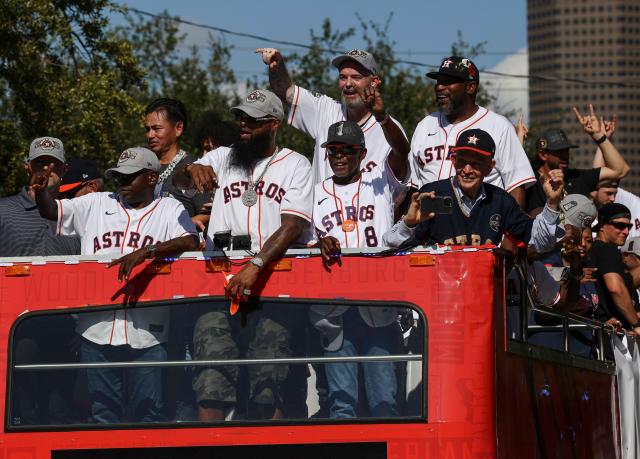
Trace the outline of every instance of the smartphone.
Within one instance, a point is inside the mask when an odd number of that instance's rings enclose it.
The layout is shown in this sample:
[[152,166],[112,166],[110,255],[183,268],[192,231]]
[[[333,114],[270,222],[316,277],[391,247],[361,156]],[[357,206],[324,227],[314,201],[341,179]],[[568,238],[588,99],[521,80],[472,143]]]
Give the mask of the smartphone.
[[453,210],[453,198],[446,196],[437,196],[433,199],[426,197],[421,200],[421,213],[426,214],[430,213],[441,214],[451,214]]

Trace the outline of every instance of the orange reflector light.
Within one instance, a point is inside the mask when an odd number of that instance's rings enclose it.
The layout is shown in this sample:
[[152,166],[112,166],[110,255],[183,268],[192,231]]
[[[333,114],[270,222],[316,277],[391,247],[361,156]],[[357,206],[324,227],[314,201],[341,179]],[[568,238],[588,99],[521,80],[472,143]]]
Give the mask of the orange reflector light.
[[229,260],[218,258],[219,259],[210,259],[206,261],[206,272],[210,273],[217,272],[223,272],[221,271],[229,272],[231,269],[231,264]]
[[144,273],[149,274],[171,274],[171,263],[156,262],[152,262],[144,268]]
[[424,266],[435,266],[435,256],[430,254],[412,254],[409,258],[409,264],[411,267]]
[[269,269],[273,271],[288,271],[292,270],[292,260],[288,259],[285,259],[269,264]]
[[15,265],[11,266],[5,267],[5,276],[10,277],[15,277],[30,276],[30,271],[31,265]]

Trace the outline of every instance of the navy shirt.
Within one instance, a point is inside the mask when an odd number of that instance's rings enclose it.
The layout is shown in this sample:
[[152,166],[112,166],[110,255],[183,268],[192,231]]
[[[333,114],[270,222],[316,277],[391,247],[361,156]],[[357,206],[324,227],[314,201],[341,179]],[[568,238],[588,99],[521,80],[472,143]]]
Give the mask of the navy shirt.
[[22,189],[17,195],[0,198],[0,257],[37,256],[68,255],[75,255],[80,254],[80,239],[76,236],[54,236],[50,229],[56,223],[41,217],[35,201],[31,199],[26,189]]
[[420,223],[416,230],[415,236],[416,242],[421,243],[453,245],[469,245],[498,244],[505,232],[526,243],[530,241],[533,221],[528,215],[523,212],[513,197],[503,189],[487,183],[483,184],[485,197],[477,201],[468,215],[463,212],[457,195],[454,190],[451,178],[426,184],[421,188],[421,192],[435,192],[436,196],[450,196],[454,201],[452,214],[437,214],[433,219]]

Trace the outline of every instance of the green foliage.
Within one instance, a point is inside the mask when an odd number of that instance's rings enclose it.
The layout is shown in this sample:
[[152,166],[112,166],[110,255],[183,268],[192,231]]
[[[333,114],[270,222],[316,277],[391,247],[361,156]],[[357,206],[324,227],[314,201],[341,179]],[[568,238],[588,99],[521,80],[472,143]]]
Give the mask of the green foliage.
[[110,162],[117,153],[118,141],[123,124],[123,115],[140,111],[140,103],[130,94],[133,89],[144,90],[143,71],[132,54],[130,44],[107,34],[107,13],[116,9],[108,0],[29,1],[5,0],[0,13],[0,85],[3,94],[0,100],[0,173],[3,178],[0,188],[1,195],[14,193],[25,180],[22,165],[31,139],[44,135],[51,135],[61,138],[70,157],[93,157],[102,165]]

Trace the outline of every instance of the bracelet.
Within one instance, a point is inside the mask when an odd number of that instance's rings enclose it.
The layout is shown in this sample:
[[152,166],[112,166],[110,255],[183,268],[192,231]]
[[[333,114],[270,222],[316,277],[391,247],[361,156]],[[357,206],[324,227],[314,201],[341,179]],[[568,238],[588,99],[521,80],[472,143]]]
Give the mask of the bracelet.
[[383,126],[389,122],[390,116],[387,114],[383,120],[377,122],[382,126]]
[[605,142],[609,138],[605,135],[607,134],[603,134],[599,139],[595,139],[594,142],[598,145],[600,145]]

